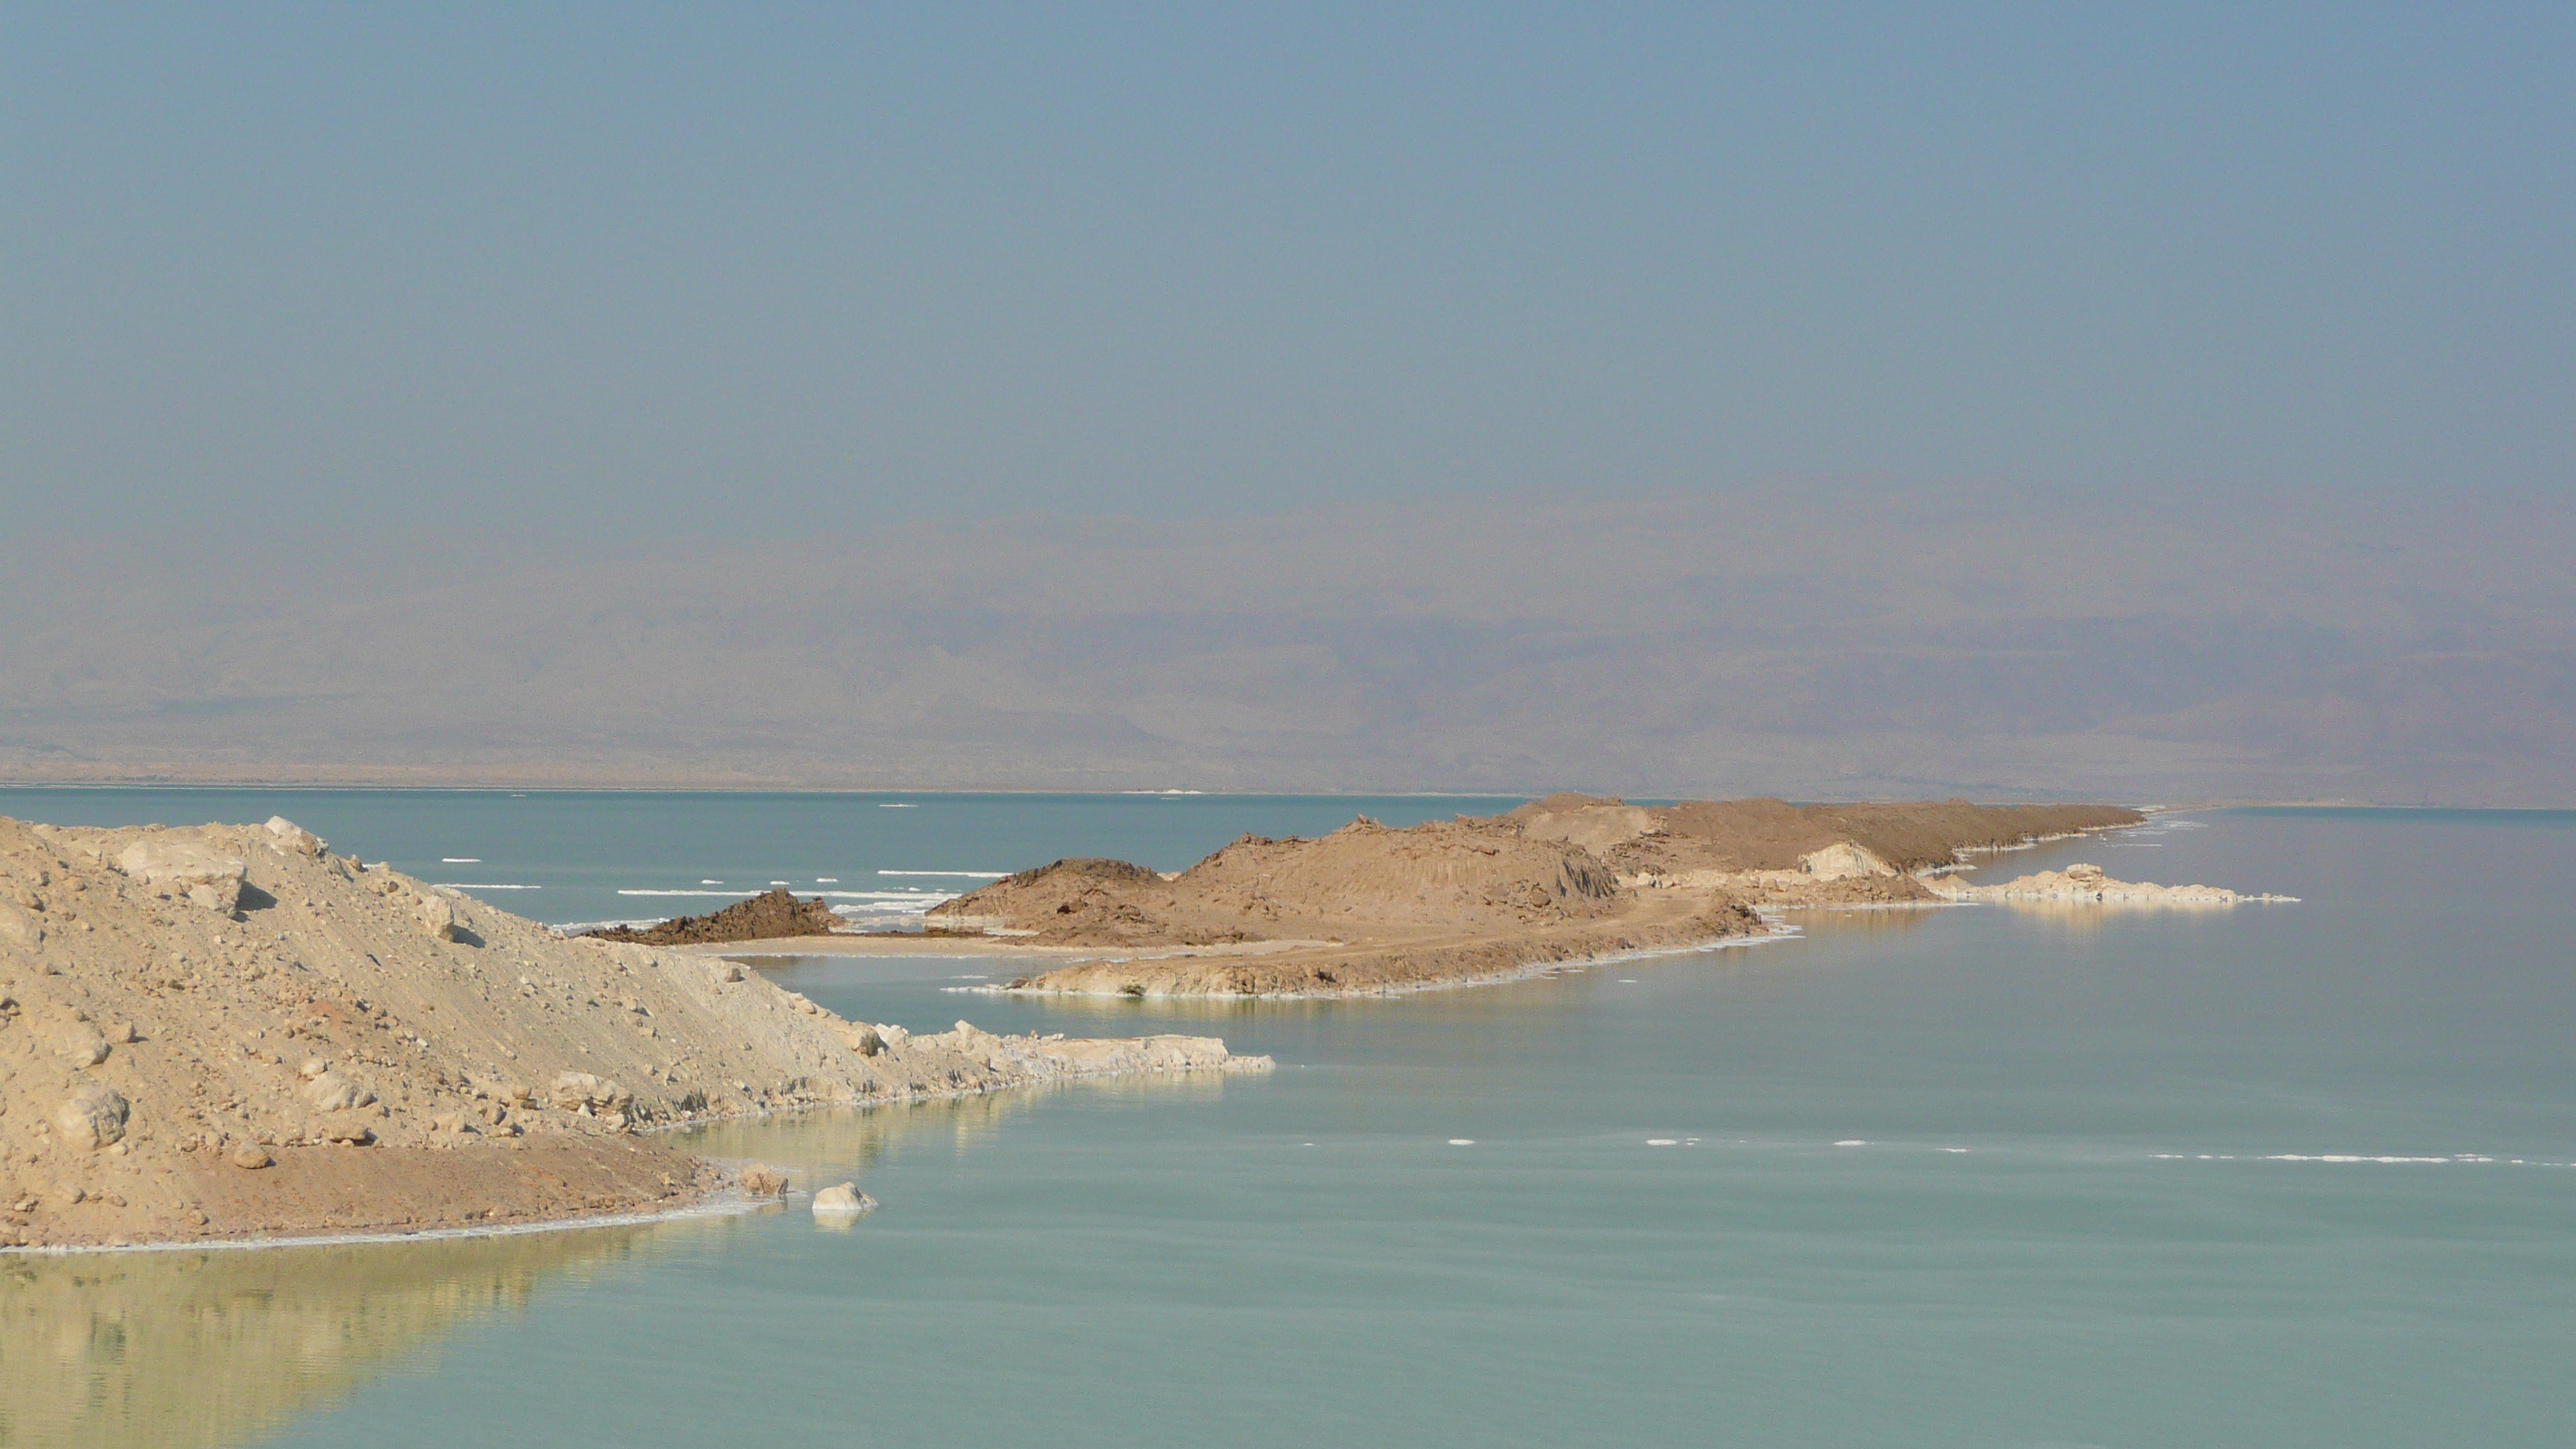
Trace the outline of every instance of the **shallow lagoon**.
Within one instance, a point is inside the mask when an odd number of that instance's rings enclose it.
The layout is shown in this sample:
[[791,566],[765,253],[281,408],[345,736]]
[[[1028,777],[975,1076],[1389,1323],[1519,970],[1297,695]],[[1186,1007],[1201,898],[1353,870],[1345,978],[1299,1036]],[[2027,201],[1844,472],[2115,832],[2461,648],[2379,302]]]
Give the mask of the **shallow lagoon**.
[[[1995,907],[1817,917],[1803,939],[1394,1001],[1181,1007],[960,996],[979,962],[835,959],[782,965],[788,983],[847,1013],[936,1029],[963,1015],[995,1030],[1212,1031],[1281,1062],[1272,1076],[1096,1084],[903,1110],[714,1129],[705,1148],[861,1182],[885,1206],[843,1232],[793,1212],[479,1244],[13,1262],[0,1286],[0,1442],[645,1444],[725,1436],[867,1442],[1562,1444],[2561,1444],[2576,1401],[2576,1071],[2573,1067],[2576,815],[2223,811],[2178,828],[2003,857],[1985,875],[2095,858],[2121,876],[2286,891],[2304,903],[2215,913],[2026,913]],[[179,1415],[169,1405],[252,1395],[269,1411]],[[1245,803],[1225,829],[1288,830]],[[1005,857],[1053,836],[992,839]]]

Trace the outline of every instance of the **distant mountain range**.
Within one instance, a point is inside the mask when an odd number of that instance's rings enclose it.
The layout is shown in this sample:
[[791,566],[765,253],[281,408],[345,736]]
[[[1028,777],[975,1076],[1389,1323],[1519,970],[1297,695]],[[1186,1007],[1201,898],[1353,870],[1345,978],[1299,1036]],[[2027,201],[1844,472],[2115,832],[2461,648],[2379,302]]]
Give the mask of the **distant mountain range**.
[[1787,483],[1657,502],[1481,501],[1225,521],[1038,517],[881,528],[824,517],[758,521],[728,539],[558,549],[502,538],[488,521],[426,518],[363,540],[255,530],[184,544],[19,539],[0,603],[0,780],[150,779],[1069,788],[1591,790],[1638,795],[2375,799],[2392,803],[2576,804],[2576,514],[2559,500],[2346,497],[2170,500],[1983,487],[1928,490]]

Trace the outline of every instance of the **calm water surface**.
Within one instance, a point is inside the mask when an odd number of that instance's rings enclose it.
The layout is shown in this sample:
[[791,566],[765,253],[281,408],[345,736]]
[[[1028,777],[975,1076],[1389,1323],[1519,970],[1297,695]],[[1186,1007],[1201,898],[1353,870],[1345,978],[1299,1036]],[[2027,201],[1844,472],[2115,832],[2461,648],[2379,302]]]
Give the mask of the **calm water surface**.
[[[2576,815],[2225,811],[2125,837],[2006,857],[1987,875],[2095,858],[2120,876],[2289,892],[2303,904],[2192,914],[2025,913],[1990,907],[1816,917],[1802,939],[1398,1001],[1205,1007],[1030,1002],[957,994],[983,966],[954,960],[804,961],[776,973],[840,1011],[921,1028],[1210,1031],[1281,1062],[1273,1076],[1109,1084],[708,1132],[703,1149],[860,1181],[885,1206],[844,1233],[799,1212],[528,1240],[268,1254],[20,1260],[0,1276],[0,1442],[652,1445],[724,1436],[859,1443],[1251,1444],[2561,1445],[2571,1438],[2576,1320],[2576,980],[2570,979]],[[839,868],[1004,868],[1102,849],[1172,866],[1240,831],[1312,831],[1395,802],[1006,798],[953,825],[950,854],[849,847]],[[675,872],[755,857],[761,811],[781,808],[780,840],[821,851],[832,810],[807,798],[739,797],[647,807],[632,797],[552,797],[555,880],[627,878],[639,836],[730,844],[651,846]],[[525,823],[510,797],[373,795],[329,825],[324,796],[292,814],[370,856],[437,853],[477,817]],[[427,801],[409,836],[380,850],[363,822],[401,819],[407,800]],[[9,793],[0,812],[74,819],[62,802]],[[174,821],[246,814],[246,800],[153,815]]]

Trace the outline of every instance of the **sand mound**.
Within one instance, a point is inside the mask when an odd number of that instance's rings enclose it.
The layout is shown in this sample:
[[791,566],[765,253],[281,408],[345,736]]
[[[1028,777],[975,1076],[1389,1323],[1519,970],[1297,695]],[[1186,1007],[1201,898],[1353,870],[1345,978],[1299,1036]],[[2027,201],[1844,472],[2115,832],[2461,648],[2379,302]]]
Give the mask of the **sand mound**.
[[677,917],[643,928],[621,925],[581,933],[600,940],[648,945],[713,944],[831,934],[841,928],[841,922],[821,897],[800,901],[787,890],[774,888],[706,915]]
[[1095,1072],[1230,1065],[1221,1043],[1196,1038],[1097,1043],[990,1037],[967,1028],[927,1037],[846,1021],[732,963],[631,945],[565,940],[536,924],[380,867],[367,868],[292,826],[79,831],[0,820],[0,1242],[71,1242],[410,1225],[624,1207],[697,1191],[705,1182],[693,1159],[623,1135],[637,1127],[804,1105],[937,1096]]

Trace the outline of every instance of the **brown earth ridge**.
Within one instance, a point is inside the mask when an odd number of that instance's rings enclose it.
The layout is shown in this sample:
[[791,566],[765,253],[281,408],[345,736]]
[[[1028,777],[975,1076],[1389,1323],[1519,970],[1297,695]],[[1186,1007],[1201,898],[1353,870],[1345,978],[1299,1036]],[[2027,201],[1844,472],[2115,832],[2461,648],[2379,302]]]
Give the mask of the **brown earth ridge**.
[[989,1034],[964,1023],[936,1035],[846,1020],[730,961],[625,943],[572,939],[454,892],[336,853],[293,824],[80,830],[0,819],[0,1248],[421,1230],[671,1208],[732,1185],[729,1173],[641,1130],[785,1109],[930,1099],[1108,1073],[1262,1069],[1269,1059],[1233,1057],[1214,1037],[1081,1040]]
[[788,938],[836,933],[843,925],[822,897],[800,901],[784,888],[773,888],[709,914],[673,918],[643,927],[622,924],[589,930],[580,934],[600,940],[645,945],[699,945]]
[[1967,855],[2141,822],[2141,811],[2101,805],[1979,806],[1964,801],[1802,806],[1771,798],[1644,807],[1605,797],[1556,794],[1495,817],[1465,816],[1394,830],[1364,817],[1320,839],[1243,837],[1172,876],[1119,860],[1067,859],[1011,876],[933,908],[924,919],[932,933],[996,936],[1026,947],[1123,953],[1019,977],[1001,990],[1126,995],[1368,995],[1503,978],[1560,963],[1709,944],[1768,932],[1761,910],[1786,906],[1937,903],[1923,876],[1959,868]]

